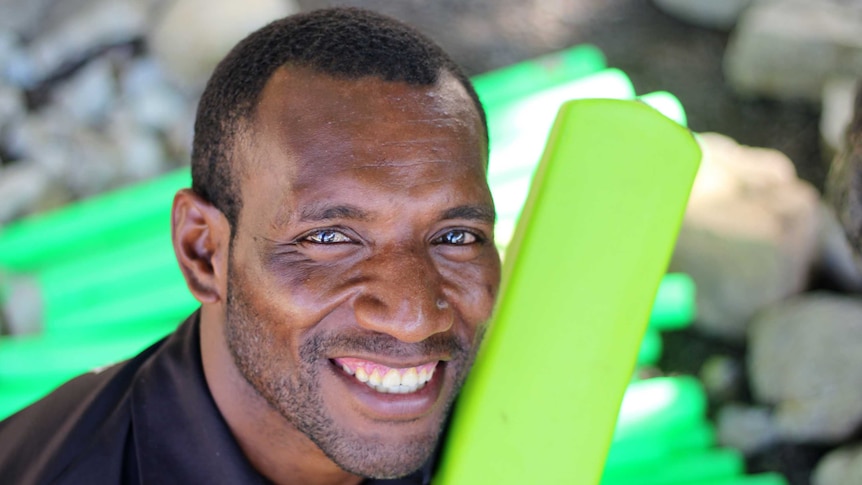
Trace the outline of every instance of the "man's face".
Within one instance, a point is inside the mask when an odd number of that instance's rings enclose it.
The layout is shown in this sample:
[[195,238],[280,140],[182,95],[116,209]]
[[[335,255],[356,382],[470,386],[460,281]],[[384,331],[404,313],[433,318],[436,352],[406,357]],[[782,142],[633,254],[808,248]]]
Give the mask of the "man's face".
[[419,87],[372,78],[342,80],[300,69],[280,69],[268,82],[250,127],[240,137],[235,156],[241,168],[242,209],[230,255],[226,334],[237,367],[254,389],[294,427],[306,435],[343,469],[369,478],[403,476],[419,468],[432,453],[450,405],[469,369],[494,303],[500,278],[499,256],[493,243],[493,205],[485,176],[485,144],[480,119],[462,86],[452,76],[443,76],[435,87]]

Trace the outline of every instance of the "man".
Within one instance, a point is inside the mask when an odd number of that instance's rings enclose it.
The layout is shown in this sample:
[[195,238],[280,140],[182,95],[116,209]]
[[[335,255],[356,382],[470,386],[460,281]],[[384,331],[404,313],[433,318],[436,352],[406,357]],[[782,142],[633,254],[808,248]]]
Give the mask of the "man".
[[189,288],[202,305],[176,332],[128,362],[72,380],[50,396],[0,424],[0,483],[273,483],[288,484],[428,483],[433,469],[433,455],[450,406],[467,373],[492,310],[499,282],[499,257],[493,243],[494,208],[486,181],[487,133],[482,109],[466,76],[435,44],[394,20],[361,10],[332,8],[279,20],[244,39],[217,67],[200,101],[192,159],[193,188],[176,194],[171,224],[175,251]]

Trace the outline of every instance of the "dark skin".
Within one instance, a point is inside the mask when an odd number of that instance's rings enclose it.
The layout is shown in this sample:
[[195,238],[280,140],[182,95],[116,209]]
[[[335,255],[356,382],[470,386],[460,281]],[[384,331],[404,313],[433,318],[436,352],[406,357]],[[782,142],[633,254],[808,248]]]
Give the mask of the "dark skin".
[[[345,80],[294,67],[283,67],[268,81],[255,114],[235,145],[234,163],[240,165],[242,207],[231,246],[231,227],[220,211],[190,191],[180,191],[175,198],[172,223],[175,251],[191,291],[201,303],[201,346],[205,376],[216,403],[247,458],[261,474],[278,484],[357,484],[366,476],[402,476],[416,469],[428,458],[452,401],[470,365],[496,298],[500,275],[499,256],[493,242],[494,207],[486,181],[486,148],[482,124],[465,90],[445,72],[435,86],[415,86],[373,78]],[[433,368],[433,378],[396,393],[375,389],[357,379],[358,373],[375,369],[405,376]]]

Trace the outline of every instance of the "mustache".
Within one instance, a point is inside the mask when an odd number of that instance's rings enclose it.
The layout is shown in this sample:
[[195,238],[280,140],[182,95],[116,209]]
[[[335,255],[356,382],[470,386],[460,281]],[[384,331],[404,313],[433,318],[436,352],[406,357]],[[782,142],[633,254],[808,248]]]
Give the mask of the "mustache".
[[304,342],[300,348],[300,357],[305,362],[310,362],[333,355],[356,353],[361,354],[370,354],[395,358],[409,358],[428,355],[446,355],[454,359],[469,353],[470,344],[450,334],[435,334],[420,342],[412,343],[403,342],[387,334],[357,330],[344,330],[344,331],[324,333],[315,335]]

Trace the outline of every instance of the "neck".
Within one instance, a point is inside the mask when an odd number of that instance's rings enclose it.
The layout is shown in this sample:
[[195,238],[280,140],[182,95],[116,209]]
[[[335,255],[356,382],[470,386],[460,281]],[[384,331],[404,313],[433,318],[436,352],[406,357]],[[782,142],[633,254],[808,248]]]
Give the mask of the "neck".
[[278,485],[358,485],[362,478],[344,471],[333,462],[312,442],[269,405],[252,387],[239,372],[235,365],[224,335],[223,313],[205,304],[201,311],[200,344],[205,378],[215,402],[245,456],[256,470],[269,480]]

